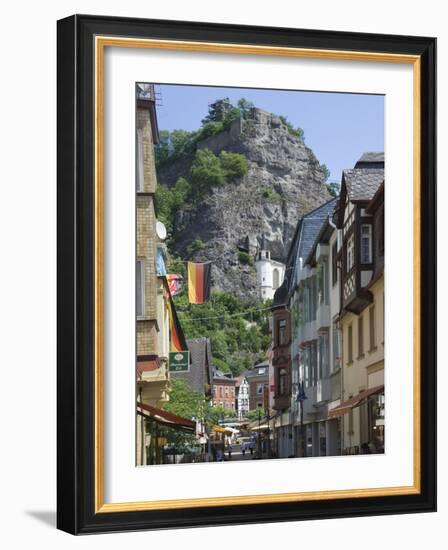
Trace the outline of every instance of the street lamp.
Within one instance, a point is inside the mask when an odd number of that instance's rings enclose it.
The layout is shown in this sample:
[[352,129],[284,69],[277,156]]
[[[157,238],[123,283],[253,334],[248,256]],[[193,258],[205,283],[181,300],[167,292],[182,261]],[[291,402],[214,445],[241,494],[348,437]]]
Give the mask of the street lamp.
[[305,394],[303,382],[299,382],[297,385],[298,390],[295,399],[300,405],[300,415],[301,437],[301,441],[302,447],[303,457],[307,457],[307,447],[305,439],[305,429],[304,431],[305,426],[303,421],[303,417],[304,409],[303,403],[307,398],[306,394]]

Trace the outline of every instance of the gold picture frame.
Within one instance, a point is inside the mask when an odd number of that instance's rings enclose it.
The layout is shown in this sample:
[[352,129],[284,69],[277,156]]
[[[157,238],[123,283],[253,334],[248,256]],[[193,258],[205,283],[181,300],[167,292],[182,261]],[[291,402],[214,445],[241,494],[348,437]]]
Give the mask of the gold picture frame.
[[[146,519],[139,521],[143,528],[159,527],[163,522],[158,515],[152,521],[151,514],[165,511],[171,514],[167,524],[182,525],[176,510],[190,511],[189,525],[203,524],[194,511],[210,510],[209,523],[216,523],[216,513],[226,507],[230,512],[236,509],[253,510],[259,521],[275,518],[270,507],[264,517],[259,517],[260,505],[292,505],[300,503],[294,517],[308,517],[303,512],[305,504],[335,501],[354,507],[359,500],[359,513],[374,513],[385,499],[395,499],[398,509],[401,503],[411,509],[414,501],[416,510],[435,506],[427,471],[433,455],[427,445],[422,457],[422,339],[428,339],[428,334],[422,334],[422,323],[429,321],[422,318],[422,285],[422,262],[428,260],[428,251],[424,249],[426,259],[422,260],[422,239],[432,238],[422,224],[422,192],[422,175],[431,166],[434,149],[422,151],[422,139],[427,139],[432,127],[428,107],[434,90],[428,75],[434,68],[428,60],[428,52],[434,49],[434,39],[426,39],[423,46],[412,39],[398,47],[392,37],[371,37],[372,46],[360,34],[367,49],[354,49],[352,36],[324,36],[332,33],[315,31],[314,46],[286,45],[273,45],[251,42],[249,32],[247,42],[224,42],[226,32],[230,39],[232,28],[220,25],[221,37],[218,41],[207,40],[207,25],[191,24],[189,40],[184,37],[188,32],[188,23],[183,26],[178,38],[160,38],[163,29],[169,34],[174,32],[170,22],[164,22],[160,31],[160,23],[141,21],[140,36],[133,35],[126,20],[76,16],[59,22],[60,43],[59,48],[61,58],[73,44],[73,37],[77,36],[78,46],[84,48],[82,56],[89,60],[81,70],[90,69],[93,113],[91,130],[94,138],[92,181],[92,243],[93,299],[92,378],[93,412],[91,438],[92,471],[89,480],[92,500],[90,510],[84,501],[84,519],[75,521],[67,511],[70,507],[60,493],[59,527],[72,532],[89,532],[133,528],[136,520],[128,517],[143,512]],[[414,324],[413,457],[414,461],[413,484],[409,486],[224,497],[118,503],[106,503],[104,496],[104,214],[104,55],[108,47],[171,50],[179,51],[279,56],[319,59],[411,64],[413,72],[413,144],[414,264],[413,268]],[[264,28],[265,40],[275,44],[279,31]],[[290,42],[309,42],[300,31],[291,30]],[[78,481],[66,478],[60,481],[60,492],[66,484],[73,488]],[[229,513],[227,523],[245,521]],[[65,85],[60,84],[59,101],[64,101]],[[64,406],[60,405],[59,414],[65,416]],[[376,51],[376,43],[381,43],[383,49]],[[425,181],[425,185],[434,186],[435,181]],[[433,414],[425,405],[425,414]],[[356,515],[356,511],[347,511],[347,515]],[[322,517],[328,517],[328,511],[323,511]],[[435,206],[429,200],[429,210]],[[326,42],[329,47],[317,46]],[[68,200],[60,208],[67,208]],[[423,207],[428,208],[428,198]]]

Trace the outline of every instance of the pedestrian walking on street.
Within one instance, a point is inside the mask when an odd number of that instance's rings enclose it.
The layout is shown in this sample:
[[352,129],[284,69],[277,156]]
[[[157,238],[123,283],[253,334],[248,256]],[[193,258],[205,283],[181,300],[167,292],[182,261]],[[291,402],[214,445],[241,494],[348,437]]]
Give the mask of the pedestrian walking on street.
[[241,444],[242,455],[245,456],[246,448],[246,444],[243,440],[242,446]]
[[251,439],[249,444],[250,454],[253,455],[254,445],[254,441],[255,440]]
[[232,457],[232,447],[229,443],[228,450],[228,457],[230,461]]

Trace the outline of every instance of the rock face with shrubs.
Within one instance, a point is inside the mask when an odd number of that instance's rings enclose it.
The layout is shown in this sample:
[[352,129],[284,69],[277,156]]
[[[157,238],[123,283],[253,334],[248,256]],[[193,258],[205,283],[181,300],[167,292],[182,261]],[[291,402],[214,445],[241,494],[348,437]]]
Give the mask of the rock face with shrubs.
[[[212,281],[214,289],[232,293],[241,300],[252,301],[257,296],[256,279],[253,258],[264,234],[273,258],[284,261],[298,219],[304,214],[331,198],[325,183],[327,175],[325,166],[320,164],[312,151],[305,143],[302,129],[293,127],[285,118],[257,108],[247,102],[240,102],[236,108],[224,101],[223,105],[215,103],[200,129],[196,132],[176,131],[177,135],[165,133],[156,154],[158,158],[158,217],[167,224],[170,235],[169,248],[174,255],[198,261],[209,260],[213,262]],[[191,245],[201,241],[202,247]]]

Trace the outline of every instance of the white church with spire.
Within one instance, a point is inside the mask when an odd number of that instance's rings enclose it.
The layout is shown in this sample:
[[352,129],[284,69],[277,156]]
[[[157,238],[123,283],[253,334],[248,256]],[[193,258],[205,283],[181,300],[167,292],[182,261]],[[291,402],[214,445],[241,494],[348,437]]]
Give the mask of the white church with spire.
[[276,289],[282,284],[285,273],[285,264],[275,260],[271,259],[271,254],[267,247],[265,236],[263,233],[260,247],[256,253],[255,265],[257,276],[257,284],[259,291],[260,297],[264,300],[273,298]]

